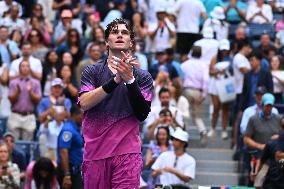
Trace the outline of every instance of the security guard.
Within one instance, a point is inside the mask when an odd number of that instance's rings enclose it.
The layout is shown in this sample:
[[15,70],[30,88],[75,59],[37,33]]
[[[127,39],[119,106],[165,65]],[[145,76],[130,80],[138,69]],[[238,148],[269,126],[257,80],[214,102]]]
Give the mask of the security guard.
[[81,175],[81,167],[83,156],[83,139],[79,130],[82,120],[82,113],[78,106],[73,105],[70,112],[72,117],[66,121],[58,137],[58,146],[57,150],[58,162],[58,179],[62,188],[67,189],[79,189],[83,188],[83,183]]

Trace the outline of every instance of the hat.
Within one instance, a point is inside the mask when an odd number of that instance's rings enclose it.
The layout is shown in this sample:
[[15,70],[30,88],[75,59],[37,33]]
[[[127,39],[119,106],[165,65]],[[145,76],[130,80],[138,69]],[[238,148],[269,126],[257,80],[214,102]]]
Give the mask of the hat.
[[63,83],[62,79],[58,78],[55,78],[51,83],[52,88],[54,86],[61,85],[59,86],[64,87],[64,83]]
[[176,12],[173,8],[168,8],[166,12],[167,12],[168,15],[172,15],[176,17],[177,17],[177,13]]
[[230,44],[229,40],[225,39],[222,39],[219,43],[219,50],[230,50]]
[[155,53],[158,54],[166,54],[167,53],[165,48],[157,48]]
[[262,104],[263,106],[270,105],[274,105],[275,101],[275,97],[270,93],[265,93],[262,97]]
[[13,133],[11,132],[6,132],[5,134],[4,132],[3,138],[8,137],[6,136],[10,136],[15,139],[15,137]]
[[68,9],[66,9],[62,11],[61,14],[61,18],[72,18],[73,16],[72,11]]
[[221,20],[225,19],[224,9],[220,6],[216,6],[211,13],[210,12],[211,17],[216,19]]
[[204,28],[202,34],[203,32],[203,37],[206,38],[213,39],[214,37],[214,32],[212,28],[210,27],[206,27]]
[[255,93],[258,94],[256,93],[261,94],[265,94],[267,90],[266,89],[264,86],[258,86],[256,89]]
[[160,5],[156,7],[155,11],[157,12],[155,13],[167,13],[167,10],[166,5],[164,5],[163,3],[161,4]]
[[176,130],[171,136],[174,138],[187,143],[189,138],[189,137],[188,133],[179,128],[176,129]]

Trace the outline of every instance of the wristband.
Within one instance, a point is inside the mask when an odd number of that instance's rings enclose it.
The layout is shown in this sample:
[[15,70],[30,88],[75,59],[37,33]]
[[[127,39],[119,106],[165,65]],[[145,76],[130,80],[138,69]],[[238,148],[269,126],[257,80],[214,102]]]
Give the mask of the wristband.
[[134,83],[135,79],[136,78],[132,77],[134,78],[126,82],[126,84],[130,84]]
[[114,80],[114,78],[110,79],[109,81],[102,85],[103,90],[107,93],[109,94],[110,93],[120,84],[117,84]]

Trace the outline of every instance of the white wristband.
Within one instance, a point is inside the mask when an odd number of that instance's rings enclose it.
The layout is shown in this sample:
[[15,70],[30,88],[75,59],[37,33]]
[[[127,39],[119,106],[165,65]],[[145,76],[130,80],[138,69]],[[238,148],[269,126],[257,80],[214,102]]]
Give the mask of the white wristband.
[[126,82],[126,84],[130,84],[134,83],[135,79],[134,76],[132,79]]

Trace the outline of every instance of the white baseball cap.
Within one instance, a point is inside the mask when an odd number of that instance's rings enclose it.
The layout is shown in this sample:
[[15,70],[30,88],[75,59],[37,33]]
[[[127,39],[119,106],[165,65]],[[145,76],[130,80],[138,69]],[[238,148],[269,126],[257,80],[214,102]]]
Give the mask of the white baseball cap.
[[230,50],[230,44],[229,40],[225,39],[222,39],[219,43],[219,50]]
[[225,17],[224,8],[220,6],[216,6],[210,14],[212,18],[215,18],[221,20],[225,19]]
[[188,133],[184,131],[180,128],[177,128],[176,130],[171,136],[176,139],[180,140],[187,143],[189,138],[189,137]]
[[58,78],[54,78],[56,79],[52,80],[51,84],[52,88],[54,86],[60,85],[58,86],[64,87],[64,83],[63,83],[62,79]]

